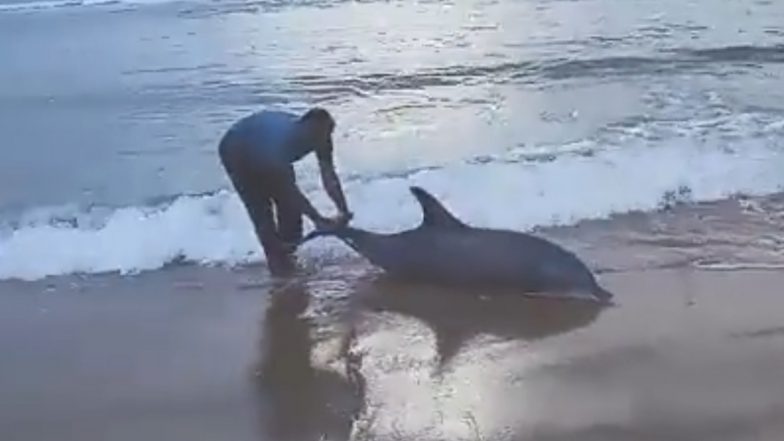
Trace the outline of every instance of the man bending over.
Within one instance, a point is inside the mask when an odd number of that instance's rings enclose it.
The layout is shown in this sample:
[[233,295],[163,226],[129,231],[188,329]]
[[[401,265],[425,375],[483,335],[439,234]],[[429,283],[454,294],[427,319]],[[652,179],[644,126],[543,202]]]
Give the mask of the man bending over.
[[[290,273],[294,268],[292,255],[303,234],[302,215],[308,216],[318,228],[327,228],[345,224],[352,218],[334,166],[332,134],[335,127],[334,120],[327,110],[314,108],[300,116],[280,111],[261,111],[242,118],[231,126],[220,141],[219,153],[222,164],[242,201],[253,223],[256,235],[264,251],[270,271],[274,276]],[[318,160],[323,186],[341,214],[332,219],[322,216],[298,188],[293,164],[314,151]]]

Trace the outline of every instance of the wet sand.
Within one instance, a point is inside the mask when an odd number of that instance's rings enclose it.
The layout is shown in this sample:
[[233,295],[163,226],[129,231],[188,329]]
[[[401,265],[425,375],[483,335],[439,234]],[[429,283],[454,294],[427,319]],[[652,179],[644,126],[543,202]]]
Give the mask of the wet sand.
[[[356,439],[717,440],[779,440],[784,434],[784,271],[709,272],[690,269],[618,273],[602,278],[621,298],[618,306],[601,310],[574,302],[562,304],[547,299],[481,299],[434,289],[379,286],[373,282],[358,283],[351,297],[312,303],[308,286],[317,291],[325,281],[311,281],[270,292],[264,286],[238,284],[229,272],[190,269],[174,271],[163,281],[153,275],[41,291],[32,285],[3,288],[0,328],[3,361],[0,365],[0,430],[3,440],[204,440],[213,439],[258,440],[316,439],[321,430],[334,435],[328,439],[346,439],[356,417]],[[342,302],[339,314],[328,305]],[[340,349],[348,341],[348,354]]]
[[331,440],[638,440],[781,440],[784,433],[784,271],[778,269],[707,270],[684,264],[755,257],[763,265],[782,252],[768,241],[741,245],[742,239],[775,235],[779,209],[746,210],[747,203],[727,202],[676,214],[662,213],[547,232],[580,250],[595,266],[615,269],[600,276],[603,285],[616,294],[617,305],[606,309],[578,302],[491,295],[393,283],[375,278],[360,261],[340,262],[283,285],[265,280],[261,268],[234,270],[180,267],[134,276],[67,277],[32,283],[0,282],[0,438],[4,441],[91,440],[316,440],[323,433]]
[[[784,276],[783,272],[707,272],[688,269],[622,273],[604,277],[607,285],[621,296],[620,306],[591,313],[540,305],[534,318],[542,327],[534,327],[513,317],[531,318],[506,304],[499,307],[445,303],[440,313],[414,318],[377,313],[365,315],[356,350],[363,354],[372,412],[368,412],[370,431],[383,439],[671,440],[779,440],[784,434],[784,303],[781,288]],[[441,366],[436,342],[451,330],[445,322],[462,313],[464,322],[475,324],[477,315],[488,324],[485,329],[469,333],[446,367]],[[499,321],[506,321],[510,326],[498,330]]]
[[[247,422],[254,420],[254,394],[248,387],[251,362],[257,354],[258,322],[263,316],[265,299],[257,292],[236,290],[232,281],[214,272],[183,274],[180,270],[131,278],[99,277],[81,280],[75,278],[59,279],[52,284],[3,284],[0,311],[0,346],[4,355],[0,367],[0,440],[57,440],[228,439],[254,439],[255,433]],[[201,278],[201,289],[188,285],[190,276]]]

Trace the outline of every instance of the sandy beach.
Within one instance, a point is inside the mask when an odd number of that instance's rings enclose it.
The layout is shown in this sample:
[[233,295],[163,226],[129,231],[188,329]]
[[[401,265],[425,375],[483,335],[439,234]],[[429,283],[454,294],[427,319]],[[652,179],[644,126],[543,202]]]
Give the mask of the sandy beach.
[[[611,267],[623,260],[628,266],[601,274],[602,283],[617,295],[617,305],[603,309],[580,302],[448,291],[433,287],[406,285],[376,277],[363,262],[352,260],[333,263],[283,284],[270,282],[258,266],[236,270],[184,266],[132,276],[60,277],[38,282],[3,282],[0,312],[0,389],[3,395],[0,425],[3,441],[81,440],[315,440],[327,433],[327,439],[510,440],[779,440],[784,433],[784,270],[774,269],[707,270],[684,264],[684,255],[698,262],[694,246],[673,240],[687,231],[693,245],[704,231],[725,239],[717,250],[703,242],[699,256],[729,256],[728,239],[754,230],[758,238],[775,231],[763,231],[759,218],[777,219],[775,197],[752,204],[729,201],[645,215],[644,222],[636,215],[544,232],[582,249],[595,266]],[[671,222],[644,241],[628,232],[671,218]],[[667,236],[669,248],[652,239]],[[768,207],[762,211],[748,210],[750,205]]]

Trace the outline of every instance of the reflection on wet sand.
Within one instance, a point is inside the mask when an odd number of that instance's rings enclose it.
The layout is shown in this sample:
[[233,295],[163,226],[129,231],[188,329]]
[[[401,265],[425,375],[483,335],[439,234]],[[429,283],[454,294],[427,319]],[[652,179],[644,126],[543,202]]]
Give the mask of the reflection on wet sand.
[[[615,272],[604,276],[609,288],[620,295],[618,305],[609,308],[589,302],[446,289],[357,275],[358,267],[343,264],[321,269],[314,278],[272,292],[263,332],[265,344],[258,383],[264,410],[265,440],[319,439],[322,434],[331,440],[543,440],[677,440],[702,441],[779,440],[784,432],[782,381],[781,271],[712,272],[683,268]],[[350,350],[340,351],[339,376],[318,360],[325,340],[338,342],[351,339]],[[626,245],[627,260],[646,255],[643,249]]]
[[408,284],[383,278],[366,282],[357,288],[354,308],[361,311],[390,312],[418,319],[431,329],[435,336],[436,349],[439,360],[439,369],[444,368],[469,340],[484,334],[507,340],[536,340],[570,331],[588,325],[595,320],[604,308],[593,302],[532,297],[513,294],[498,296],[484,296],[474,291],[462,291],[418,284]]
[[[370,322],[380,313],[390,313],[403,320],[414,319],[432,330],[435,336],[434,344],[438,359],[435,375],[448,365],[450,361],[470,340],[480,335],[490,335],[501,339],[531,341],[563,333],[588,325],[598,317],[603,307],[590,302],[547,299],[517,296],[483,297],[473,292],[462,292],[429,286],[399,283],[380,277],[343,287],[339,296],[326,294],[319,281],[293,281],[270,291],[270,302],[263,321],[261,355],[256,374],[256,385],[261,405],[262,439],[287,440],[346,440],[364,429],[354,426],[359,419],[367,426],[372,412],[366,409],[365,382],[357,356],[347,349],[358,339],[374,333],[365,328],[357,338],[354,332]],[[335,341],[339,342],[340,373],[318,365],[315,349],[324,342],[315,336],[326,328],[341,329]],[[409,349],[404,344],[383,347],[389,357],[405,357]]]
[[[304,315],[311,299],[309,291],[301,280],[286,284],[270,291],[270,303],[263,323],[261,358],[256,375],[256,384],[261,402],[262,415],[260,423],[263,433],[261,440],[297,441],[327,439],[332,440],[345,440],[349,438],[354,416],[359,412],[362,402],[361,387],[353,382],[354,377],[348,371],[346,377],[325,369],[314,367],[312,360],[313,348],[316,342],[313,336],[314,326]],[[347,371],[351,370],[349,357],[345,357]]]

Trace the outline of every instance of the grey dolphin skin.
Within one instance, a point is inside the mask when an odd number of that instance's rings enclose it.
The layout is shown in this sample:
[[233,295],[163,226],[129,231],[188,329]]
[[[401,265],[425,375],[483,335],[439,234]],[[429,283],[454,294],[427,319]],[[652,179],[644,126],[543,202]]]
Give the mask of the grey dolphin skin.
[[599,286],[593,274],[579,258],[555,244],[538,237],[515,231],[471,227],[459,220],[432,195],[420,187],[414,186],[409,188],[421,206],[423,213],[422,223],[416,228],[392,234],[380,234],[348,226],[327,230],[314,230],[302,239],[302,244],[316,237],[331,236],[339,239],[391,276],[443,285],[472,286],[509,288],[526,292],[565,294],[569,296],[586,297],[608,304],[614,295]]

